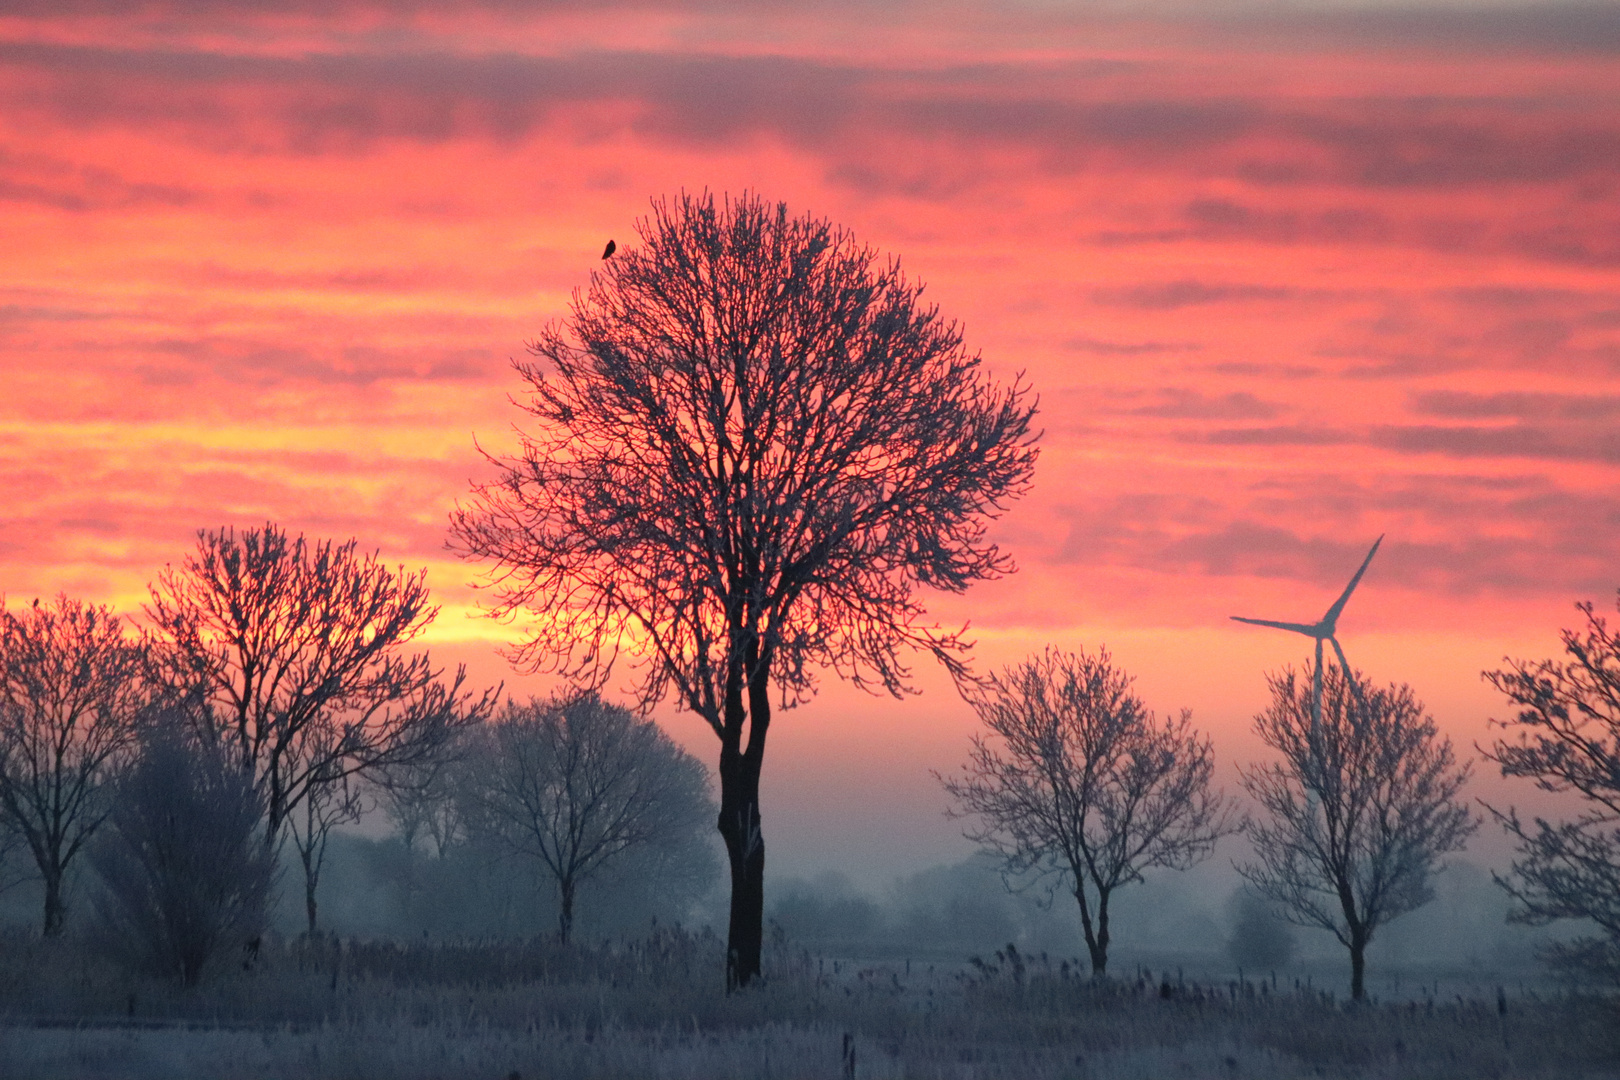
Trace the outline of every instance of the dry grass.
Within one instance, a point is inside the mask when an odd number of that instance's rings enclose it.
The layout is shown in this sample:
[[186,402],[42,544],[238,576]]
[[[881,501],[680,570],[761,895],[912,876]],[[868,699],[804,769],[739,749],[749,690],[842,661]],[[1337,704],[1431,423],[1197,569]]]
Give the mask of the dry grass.
[[775,950],[764,986],[728,997],[719,985],[722,946],[713,936],[670,929],[626,945],[564,949],[550,942],[421,944],[304,942],[268,946],[252,971],[231,971],[194,993],[123,974],[71,945],[18,937],[0,942],[0,1072],[6,1078],[317,1077],[341,1080],[487,1080],[559,1078],[836,1078],[844,1076],[843,1036],[853,1037],[858,1078],[1222,1078],[1620,1077],[1620,1041],[1613,1002],[1586,997],[1516,998],[1502,1017],[1494,1001],[1347,1007],[1316,993],[1271,993],[1259,986],[1185,987],[1166,1000],[1145,983],[1093,983],[1043,961],[1009,957],[974,967],[893,963],[858,967]]

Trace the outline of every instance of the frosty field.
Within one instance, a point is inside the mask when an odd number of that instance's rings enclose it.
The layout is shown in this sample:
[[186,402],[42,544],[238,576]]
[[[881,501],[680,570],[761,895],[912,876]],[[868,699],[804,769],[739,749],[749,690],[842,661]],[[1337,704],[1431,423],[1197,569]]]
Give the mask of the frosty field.
[[584,1078],[979,1078],[1340,1077],[1604,1077],[1620,1075],[1620,1039],[1612,1000],[1531,991],[1498,1001],[1460,996],[1352,1006],[1323,992],[1261,982],[1169,985],[1169,992],[1138,977],[1096,984],[1055,959],[1002,954],[975,965],[831,962],[780,947],[771,955],[765,985],[727,997],[720,984],[720,942],[710,935],[665,929],[630,944],[564,950],[549,942],[409,945],[323,941],[267,944],[251,970],[230,972],[191,994],[127,977],[63,943],[9,938],[0,957],[0,1074],[13,1080],[279,1077],[342,1080],[540,1080]]

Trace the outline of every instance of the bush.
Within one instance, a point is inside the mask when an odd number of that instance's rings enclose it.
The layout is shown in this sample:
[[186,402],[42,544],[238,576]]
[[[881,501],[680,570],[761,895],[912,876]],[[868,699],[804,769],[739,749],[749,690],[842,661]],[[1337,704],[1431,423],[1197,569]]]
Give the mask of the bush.
[[1274,904],[1245,885],[1235,891],[1227,904],[1232,920],[1232,929],[1227,941],[1227,954],[1236,967],[1255,971],[1286,967],[1295,955],[1295,939],[1291,926],[1279,916]]
[[89,855],[103,886],[94,903],[98,922],[92,937],[113,958],[133,969],[178,979],[185,986],[195,986],[226,948],[246,946],[259,937],[275,875],[275,859],[262,834],[263,805],[248,776],[231,766],[222,751],[166,729],[145,739],[137,762],[119,783],[107,825]]

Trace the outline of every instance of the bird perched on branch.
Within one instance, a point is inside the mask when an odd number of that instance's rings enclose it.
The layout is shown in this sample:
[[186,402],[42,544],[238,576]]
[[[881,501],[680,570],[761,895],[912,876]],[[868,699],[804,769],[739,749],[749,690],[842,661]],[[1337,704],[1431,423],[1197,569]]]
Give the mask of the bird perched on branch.
[[602,255],[603,261],[609,258],[616,252],[616,244],[614,240],[610,239],[606,245]]

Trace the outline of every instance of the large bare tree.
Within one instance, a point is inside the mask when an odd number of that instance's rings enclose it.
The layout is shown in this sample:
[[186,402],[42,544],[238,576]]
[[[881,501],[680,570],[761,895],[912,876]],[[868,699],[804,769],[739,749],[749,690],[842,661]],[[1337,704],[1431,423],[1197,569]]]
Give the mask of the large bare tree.
[[135,745],[143,712],[151,702],[144,648],[109,608],[59,596],[54,602],[17,611],[0,609],[0,826],[21,835],[42,880],[44,895],[43,930],[47,936],[62,932],[66,910],[64,888],[66,871],[109,813],[108,782],[113,770]]
[[720,741],[721,829],[732,869],[727,985],[744,985],[759,972],[764,893],[759,784],[774,693],[784,706],[806,700],[825,666],[864,687],[900,694],[908,684],[904,653],[919,647],[960,671],[963,636],[927,623],[916,586],[954,591],[1011,569],[1009,559],[985,538],[986,520],[1028,484],[1035,456],[1027,388],[992,384],[956,326],[921,301],[921,287],[841,229],[749,195],[734,199],[684,195],[658,203],[638,226],[641,242],[602,264],[564,322],[550,326],[531,347],[536,360],[516,365],[531,394],[523,406],[536,423],[517,458],[491,458],[502,472],[452,516],[453,541],[466,556],[493,561],[497,616],[531,608],[536,616],[514,659],[599,684],[622,649],[643,660],[637,692],[644,708],[670,694],[709,723]]
[[1131,677],[1114,667],[1108,651],[1072,654],[1052,649],[1001,673],[967,695],[987,732],[974,736],[970,760],[957,775],[941,780],[962,813],[980,820],[965,835],[1000,855],[1011,873],[1058,873],[1077,901],[1094,976],[1106,975],[1110,940],[1110,901],[1117,888],[1142,880],[1143,871],[1155,867],[1183,869],[1210,855],[1216,841],[1235,827],[1224,797],[1209,787],[1214,764],[1211,742],[1192,730],[1189,711],[1160,721],[1131,690]]
[[566,944],[572,932],[578,888],[636,849],[680,848],[688,836],[712,819],[707,769],[653,724],[588,692],[521,705],[510,704],[462,765],[463,792],[470,805],[468,828],[485,831],[513,852],[540,860],[558,887],[560,940]]
[[1490,812],[1519,843],[1510,876],[1496,878],[1518,902],[1513,919],[1537,925],[1563,919],[1590,919],[1603,931],[1601,937],[1584,937],[1550,947],[1553,960],[1620,980],[1620,637],[1588,602],[1577,605],[1585,618],[1584,629],[1562,631],[1565,660],[1509,661],[1505,669],[1485,673],[1485,678],[1519,708],[1515,717],[1500,724],[1517,737],[1497,741],[1486,755],[1507,776],[1532,779],[1542,791],[1577,794],[1585,803],[1585,811],[1569,820],[1523,822],[1514,810]]
[[[201,711],[255,783],[265,802],[266,844],[278,845],[291,814],[320,789],[343,785],[348,778],[435,753],[457,728],[476,722],[494,708],[495,690],[479,696],[462,689],[466,672],[460,667],[447,683],[425,653],[404,651],[437,614],[428,599],[424,572],[394,571],[355,543],[309,542],[268,524],[263,529],[200,531],[196,552],[160,573],[147,612],[173,652],[173,666],[205,689],[210,707]],[[312,897],[317,864],[307,862],[306,887]]]
[[1408,685],[1375,688],[1357,671],[1353,689],[1340,668],[1330,667],[1322,682],[1320,723],[1313,722],[1314,683],[1290,669],[1270,679],[1272,704],[1255,719],[1255,731],[1282,759],[1241,769],[1242,784],[1265,813],[1249,827],[1258,862],[1238,866],[1239,872],[1295,924],[1329,930],[1350,952],[1353,999],[1364,998],[1365,950],[1379,927],[1433,899],[1431,881],[1441,856],[1460,849],[1479,823],[1458,798],[1471,770],[1458,765],[1449,739],[1443,738]]

